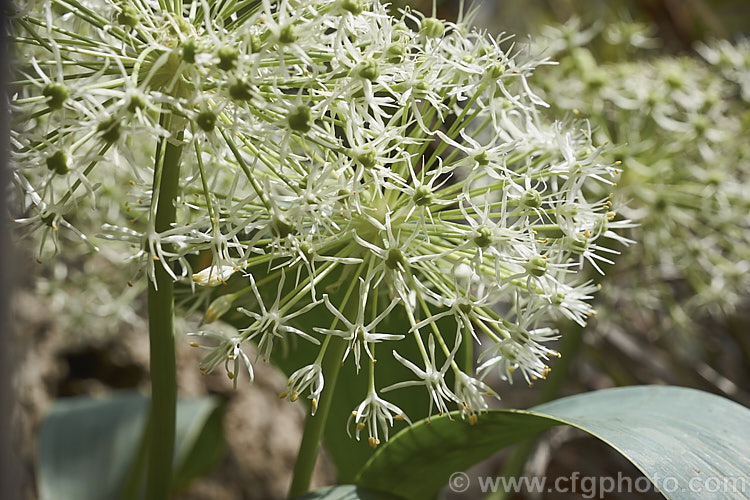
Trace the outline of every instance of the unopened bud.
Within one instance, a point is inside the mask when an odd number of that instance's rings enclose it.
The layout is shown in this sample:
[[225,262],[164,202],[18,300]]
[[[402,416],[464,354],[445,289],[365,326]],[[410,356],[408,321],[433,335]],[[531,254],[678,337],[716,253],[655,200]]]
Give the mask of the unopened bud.
[[218,297],[211,302],[204,315],[204,323],[210,323],[215,322],[230,310],[234,301],[234,296],[230,294],[226,294]]

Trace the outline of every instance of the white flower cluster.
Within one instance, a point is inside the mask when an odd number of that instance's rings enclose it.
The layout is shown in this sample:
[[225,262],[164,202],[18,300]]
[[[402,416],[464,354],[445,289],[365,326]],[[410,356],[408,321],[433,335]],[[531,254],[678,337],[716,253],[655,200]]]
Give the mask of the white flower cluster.
[[[747,40],[737,42],[719,41],[698,45],[693,56],[653,58],[638,50],[647,45],[649,28],[628,23],[606,26],[601,34],[612,43],[618,42],[618,50],[609,54],[631,54],[624,59],[602,62],[589,43],[596,33],[578,41],[567,35],[571,26],[546,31],[556,42],[541,42],[560,51],[551,55],[561,61],[557,68],[546,68],[538,80],[557,112],[572,111],[590,120],[598,138],[623,145],[610,153],[623,162],[623,174],[618,186],[618,194],[625,202],[619,211],[639,224],[632,234],[637,243],[618,263],[615,286],[607,286],[607,319],[623,325],[633,324],[617,314],[636,316],[649,332],[692,332],[708,314],[720,318],[731,313],[750,298],[750,147],[745,139],[750,131],[750,45]],[[630,33],[630,37],[612,37],[612,33]]]
[[[426,387],[431,404],[442,413],[456,405],[472,422],[494,394],[480,379],[492,371],[509,380],[515,370],[528,382],[546,376],[556,332],[545,325],[553,318],[567,317],[583,325],[593,311],[588,302],[597,286],[575,276],[584,262],[607,261],[603,239],[615,238],[610,190],[617,168],[599,160],[603,145],[595,145],[585,124],[549,122],[538,110],[546,105],[531,89],[529,80],[540,61],[526,60],[487,34],[404,10],[394,18],[380,2],[303,0],[215,2],[49,0],[19,13],[12,26],[19,59],[12,85],[14,177],[25,198],[26,221],[54,237],[85,209],[104,213],[100,206],[123,201],[97,197],[101,185],[116,184],[134,200],[123,209],[132,214],[129,226],[104,224],[105,237],[130,242],[151,278],[159,265],[176,280],[189,279],[213,292],[236,273],[246,275],[246,288],[213,300],[205,316],[209,323],[241,304],[249,326],[227,335],[214,330],[197,332],[210,352],[201,366],[206,373],[223,364],[235,381],[243,364],[254,375],[242,343],[254,341],[262,358],[270,359],[276,344],[297,337],[322,346],[316,359],[290,376],[288,398],[293,401],[307,392],[315,412],[324,386],[321,363],[334,338],[349,343],[343,361],[367,366],[370,383],[364,402],[353,412],[357,438],[366,426],[372,447],[403,412],[379,396],[375,378],[375,345],[382,344],[417,377],[386,389],[416,384]],[[164,181],[159,166],[178,155],[180,163],[176,223],[158,232],[155,203]],[[478,369],[454,358],[461,342],[484,346]],[[404,309],[410,324],[403,331],[383,332],[380,325],[395,308]],[[303,326],[298,319],[315,307],[330,313],[333,323]],[[398,354],[400,342],[416,342],[421,357],[409,361]],[[208,268],[192,269],[192,255],[211,255]],[[437,320],[454,317],[457,331],[440,331]],[[605,187],[601,198],[587,196],[591,183]],[[448,387],[448,372],[457,383]]]

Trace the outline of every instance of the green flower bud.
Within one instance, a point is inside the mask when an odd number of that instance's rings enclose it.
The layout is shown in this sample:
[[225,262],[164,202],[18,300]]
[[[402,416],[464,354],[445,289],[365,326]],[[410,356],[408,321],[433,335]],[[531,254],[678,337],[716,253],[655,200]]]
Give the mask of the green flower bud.
[[401,43],[395,43],[390,45],[386,51],[387,61],[393,63],[398,63],[402,62],[406,54],[406,46]]
[[575,218],[578,214],[578,209],[575,205],[571,204],[566,204],[561,206],[558,210],[559,216],[566,218]]
[[262,42],[259,36],[254,34],[255,35],[251,35],[250,40],[250,48],[252,53],[259,53],[262,48]]
[[394,34],[400,34],[398,35],[404,34],[410,31],[409,27],[403,22],[397,22],[393,27],[392,29]]
[[195,121],[198,126],[203,130],[207,132],[212,132],[215,128],[217,118],[216,114],[211,111],[203,111],[198,114]]
[[490,163],[489,159],[489,155],[487,151],[485,150],[484,150],[474,156],[473,159],[481,166],[485,166],[489,164]]
[[414,202],[417,206],[425,206],[430,204],[432,200],[432,194],[430,190],[427,186],[421,185],[416,188],[412,198]]
[[606,76],[601,70],[596,70],[589,73],[585,80],[588,88],[592,90],[596,90],[602,88],[606,83]]
[[478,247],[482,248],[486,248],[490,246],[493,242],[492,233],[491,229],[485,226],[482,226],[476,229],[476,234],[473,239],[473,241]]
[[234,301],[234,294],[226,294],[218,297],[211,302],[206,311],[204,317],[204,323],[211,323],[219,319],[230,310]]
[[726,177],[723,171],[720,169],[713,168],[707,172],[706,181],[708,185],[715,186],[719,186],[724,182]]
[[42,95],[48,99],[47,102],[48,106],[53,110],[62,109],[64,102],[70,97],[70,91],[67,86],[58,84],[48,84],[43,90]]
[[380,73],[377,61],[370,59],[362,63],[359,70],[359,76],[368,80],[373,81],[377,79]]
[[182,60],[187,63],[192,64],[196,63],[196,54],[198,49],[196,41],[191,39],[187,39],[182,45]]
[[130,97],[127,109],[129,112],[134,113],[137,109],[141,109],[145,108],[146,104],[145,100],[142,96],[137,94],[130,95]]
[[56,228],[56,227],[54,223],[55,218],[55,214],[50,212],[45,214],[44,213],[40,216],[40,220],[46,225],[49,227]]
[[505,72],[505,67],[502,63],[498,62],[493,64],[488,68],[487,73],[491,79],[496,80],[500,78]]
[[564,241],[566,249],[572,253],[579,255],[584,253],[588,246],[588,239],[584,234],[580,234],[573,237],[566,237]]
[[605,217],[599,217],[594,223],[593,231],[595,235],[600,235],[606,232],[609,228],[608,219]]
[[308,243],[303,241],[299,245],[299,249],[302,254],[308,259],[312,256],[313,252],[313,247]]
[[527,190],[522,194],[521,199],[521,205],[527,208],[537,209],[542,205],[542,201],[541,194],[537,190],[532,188]]
[[295,233],[295,228],[292,224],[287,221],[282,217],[278,216],[274,216],[270,223],[270,229],[273,235],[279,238],[284,238],[290,234]]
[[684,75],[674,71],[666,75],[665,82],[671,89],[676,90],[683,88],[685,85],[685,80]]
[[305,105],[299,105],[288,113],[287,120],[290,128],[295,131],[305,133],[311,129],[311,111],[309,107]]
[[366,168],[371,168],[376,165],[377,159],[377,155],[376,151],[373,147],[369,145],[365,145],[360,153],[356,156],[356,160]]
[[396,248],[392,248],[388,250],[386,257],[385,264],[389,269],[394,270],[398,269],[401,267],[405,267],[406,261],[400,249]]
[[544,257],[539,256],[531,258],[525,265],[525,268],[528,274],[536,277],[540,277],[546,274],[547,268],[547,261]]
[[342,0],[340,3],[340,7],[345,11],[349,12],[354,15],[359,15],[363,10],[363,6],[359,0]]
[[281,28],[279,36],[279,42],[285,44],[290,44],[296,41],[297,37],[295,28],[293,24],[289,24]]
[[252,99],[251,87],[248,83],[243,80],[239,79],[229,87],[229,94],[232,99],[236,101],[248,101]]
[[692,122],[693,128],[697,136],[703,137],[707,131],[711,128],[711,122],[705,115],[699,115],[694,118]]
[[420,33],[429,38],[437,38],[441,37],[444,33],[445,27],[442,21],[436,18],[431,17],[425,18],[421,21],[420,29]]
[[139,23],[140,17],[136,8],[131,5],[125,5],[121,7],[121,12],[117,16],[117,22],[121,25],[126,26],[132,29]]
[[60,150],[59,150],[46,158],[46,164],[49,170],[55,172],[56,174],[63,175],[69,172],[68,159],[67,154]]
[[120,123],[115,117],[111,117],[99,123],[97,127],[97,131],[101,133],[101,137],[108,143],[115,143],[119,139],[121,134]]
[[224,46],[218,49],[217,55],[219,59],[219,63],[216,65],[222,70],[226,71],[230,70],[234,68],[239,57],[239,53],[235,48],[228,46]]

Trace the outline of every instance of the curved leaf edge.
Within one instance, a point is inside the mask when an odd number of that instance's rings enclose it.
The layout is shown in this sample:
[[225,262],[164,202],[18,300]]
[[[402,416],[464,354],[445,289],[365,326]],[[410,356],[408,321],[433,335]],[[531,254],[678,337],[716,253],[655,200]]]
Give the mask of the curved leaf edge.
[[[716,398],[725,402],[731,403],[744,410],[750,412],[748,408],[726,398],[708,392],[686,387],[653,385],[639,386],[615,387],[568,396],[524,410],[516,409],[496,409],[483,411],[479,415],[479,419],[488,414],[501,415],[505,414],[524,415],[534,418],[540,418],[550,422],[550,426],[536,434],[539,435],[554,427],[562,425],[567,425],[583,431],[615,450],[637,468],[655,487],[665,498],[672,498],[646,469],[626,452],[603,436],[596,432],[586,428],[581,424],[576,423],[565,418],[552,415],[539,411],[564,401],[568,401],[595,393],[600,393],[608,391],[642,389],[655,387],[666,389],[682,390],[688,392],[701,393],[707,396]],[[472,425],[462,419],[460,411],[455,411],[440,416],[421,420],[395,434],[385,445],[376,451],[355,476],[354,484],[371,490],[378,491],[370,484],[366,483],[362,484],[363,475],[366,474],[371,465],[379,460],[380,455],[387,453],[388,447],[407,436],[416,429],[439,422],[449,421],[466,425]],[[516,442],[522,441],[525,437],[521,437]]]
[[[353,484],[362,486],[360,483],[363,475],[367,472],[371,465],[378,462],[381,454],[388,453],[388,447],[397,445],[399,440],[404,438],[419,428],[428,426],[448,421],[456,425],[473,425],[462,418],[460,411],[455,411],[435,417],[422,419],[401,430],[382,446],[377,449],[356,475]],[[568,423],[544,414],[538,413],[531,410],[509,409],[494,409],[484,411],[477,415],[479,419],[487,415],[502,415],[506,414],[521,415],[527,415],[534,418],[539,417],[553,422],[548,428],[541,431],[544,432],[550,428],[560,425],[564,425]],[[373,488],[370,486],[363,486],[368,488]]]

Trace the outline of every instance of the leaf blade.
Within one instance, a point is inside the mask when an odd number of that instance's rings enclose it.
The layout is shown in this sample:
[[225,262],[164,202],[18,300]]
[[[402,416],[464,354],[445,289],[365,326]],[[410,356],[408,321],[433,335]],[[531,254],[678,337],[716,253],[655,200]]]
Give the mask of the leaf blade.
[[[565,398],[541,405],[528,411],[496,410],[482,415],[475,427],[463,422],[450,423],[447,415],[434,419],[429,427],[421,423],[401,432],[379,450],[361,470],[355,482],[358,486],[398,494],[410,499],[427,499],[437,493],[453,472],[464,470],[502,447],[530,436],[531,431],[539,432],[560,424],[572,425],[597,437],[620,452],[656,484],[668,499],[694,498],[695,492],[690,487],[712,477],[746,477],[750,467],[750,433],[739,434],[731,429],[750,429],[750,410],[723,398],[691,389],[656,386],[642,386],[610,389]],[[737,492],[729,492],[716,498],[737,498]],[[663,481],[665,477],[675,478],[669,485],[668,492]]]
[[[83,396],[58,400],[42,424],[38,452],[38,483],[40,499],[70,500],[108,500],[120,497],[126,482],[142,477],[132,467],[138,467],[137,458],[147,427],[149,399],[137,392],[121,391],[103,399],[95,399]],[[207,454],[200,446],[209,436],[216,439],[224,435],[216,428],[221,426],[220,402],[215,398],[178,399],[176,429],[175,480],[173,486],[181,487],[211,466],[222,449],[220,445],[210,447]],[[127,485],[127,495],[137,496],[141,487],[137,485]]]

